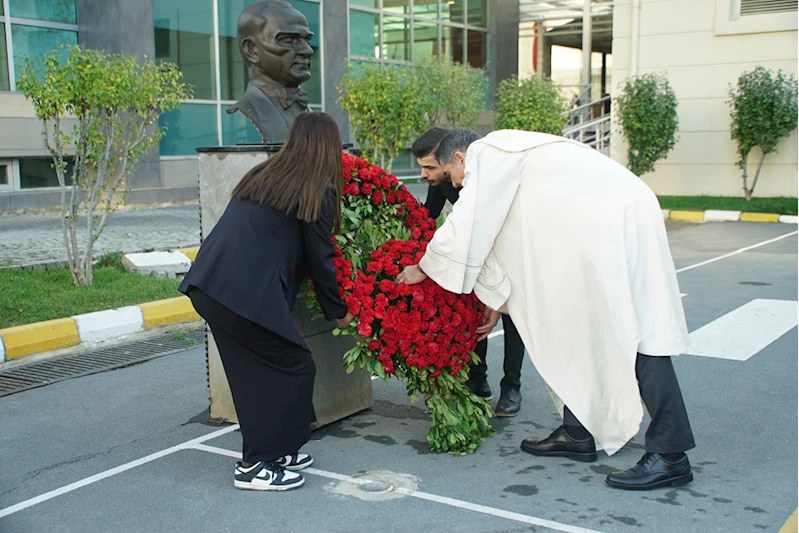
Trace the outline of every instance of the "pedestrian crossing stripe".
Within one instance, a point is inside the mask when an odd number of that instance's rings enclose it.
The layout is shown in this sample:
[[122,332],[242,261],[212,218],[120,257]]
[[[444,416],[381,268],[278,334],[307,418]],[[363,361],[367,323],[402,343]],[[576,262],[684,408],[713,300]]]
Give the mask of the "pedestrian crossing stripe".
[[747,360],[797,326],[797,301],[762,299],[755,299],[709,323],[690,334],[691,346],[685,354],[741,361]]

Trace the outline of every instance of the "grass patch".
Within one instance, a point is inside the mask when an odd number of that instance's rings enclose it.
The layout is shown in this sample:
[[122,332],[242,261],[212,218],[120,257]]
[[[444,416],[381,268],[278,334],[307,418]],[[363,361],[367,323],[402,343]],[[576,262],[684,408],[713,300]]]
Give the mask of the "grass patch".
[[88,288],[74,286],[69,270],[44,271],[38,270],[0,270],[0,328],[4,328],[137,304],[179,296],[177,289],[179,281],[175,279],[159,279],[126,272],[121,265],[121,254],[111,254],[100,259],[93,270],[93,286]]
[[750,201],[737,197],[695,196],[658,196],[662,209],[699,211],[712,210],[725,210],[786,215],[797,215],[798,211],[797,197],[754,198]]

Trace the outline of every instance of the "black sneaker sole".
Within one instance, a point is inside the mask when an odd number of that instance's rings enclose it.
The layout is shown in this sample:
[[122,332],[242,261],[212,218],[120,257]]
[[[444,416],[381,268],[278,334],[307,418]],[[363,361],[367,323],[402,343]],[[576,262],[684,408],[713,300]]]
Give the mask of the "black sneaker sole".
[[526,452],[537,456],[560,457],[566,457],[572,460],[580,462],[592,462],[596,461],[598,456],[596,452],[588,453],[583,453],[564,451],[552,451],[544,452],[528,448],[523,443],[520,448]]
[[513,412],[503,412],[495,411],[495,415],[498,417],[503,418],[508,418],[517,416],[520,412],[520,409]]
[[650,490],[655,488],[669,486],[673,487],[685,485],[693,481],[693,474],[691,473],[685,475],[667,479],[643,485],[636,485],[616,482],[606,478],[606,484],[611,487],[624,490]]

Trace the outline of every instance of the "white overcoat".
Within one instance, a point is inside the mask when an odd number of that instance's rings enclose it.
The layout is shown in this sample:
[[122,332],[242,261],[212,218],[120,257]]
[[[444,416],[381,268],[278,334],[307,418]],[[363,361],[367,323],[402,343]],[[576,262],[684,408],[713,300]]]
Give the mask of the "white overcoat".
[[464,185],[453,211],[431,241],[419,267],[443,288],[456,293],[474,292],[485,305],[510,315],[539,374],[545,381],[561,414],[564,402],[609,455],[616,452],[638,432],[643,415],[635,368],[637,352],[652,356],[678,355],[687,349],[688,337],[683,308],[661,210],[655,195],[639,178],[611,159],[582,144],[545,134],[501,129],[472,144],[467,151]]

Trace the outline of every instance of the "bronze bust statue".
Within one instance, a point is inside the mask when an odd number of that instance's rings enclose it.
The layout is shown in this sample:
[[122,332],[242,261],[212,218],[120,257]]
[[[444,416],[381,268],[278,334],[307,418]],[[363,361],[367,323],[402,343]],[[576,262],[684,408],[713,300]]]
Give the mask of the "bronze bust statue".
[[313,35],[310,31],[305,17],[284,0],[261,0],[248,5],[239,16],[237,32],[241,54],[249,68],[249,82],[244,97],[226,112],[233,113],[239,110],[253,123],[265,143],[274,144],[283,143],[296,116],[309,111],[307,94],[300,88],[300,84],[310,79],[310,62],[314,52],[309,43]]

